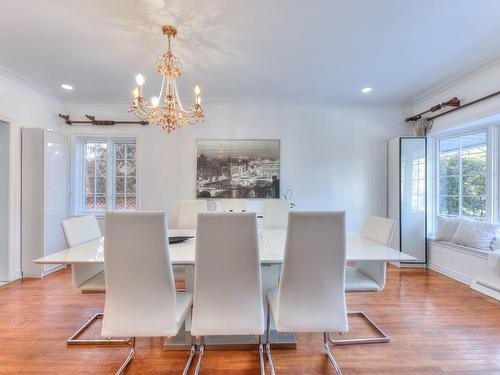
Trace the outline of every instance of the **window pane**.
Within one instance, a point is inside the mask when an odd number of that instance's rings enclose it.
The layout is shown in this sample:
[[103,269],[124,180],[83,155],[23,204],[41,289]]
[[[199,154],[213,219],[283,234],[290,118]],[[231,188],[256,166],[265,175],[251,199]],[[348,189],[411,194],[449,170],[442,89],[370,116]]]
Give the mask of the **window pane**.
[[98,194],[106,194],[106,178],[104,177],[97,177],[95,180],[95,193]]
[[84,157],[85,161],[85,209],[90,210],[99,210],[106,209],[107,164],[107,148],[108,146],[106,142],[86,142],[84,149],[85,153]]
[[93,159],[88,159],[86,163],[86,172],[87,176],[91,176],[92,177],[94,176],[96,171],[95,170],[95,165],[96,161]]
[[103,210],[107,208],[107,200],[106,195],[96,195],[95,198],[96,209],[101,210]]
[[481,196],[473,196],[475,197],[468,196],[464,196],[462,203],[462,215],[480,218],[484,218],[486,215],[486,201],[485,196],[479,197]]
[[96,163],[96,175],[99,176],[104,176],[104,178],[107,174],[107,161],[105,160],[97,160]]
[[125,159],[125,144],[121,143],[116,143],[115,146],[116,154],[116,159]]
[[459,152],[451,152],[447,153],[441,153],[439,162],[440,168],[440,175],[459,175],[460,157]]
[[130,177],[132,178],[127,178],[127,183],[126,188],[127,194],[134,194],[135,196],[136,188],[136,181],[135,177]]
[[439,213],[442,215],[458,215],[459,213],[459,197],[457,196],[440,196],[439,199]]
[[116,194],[124,194],[125,192],[125,178],[123,177],[116,177],[116,179],[115,190]]
[[116,195],[114,199],[116,209],[132,209],[136,208],[136,200],[135,196],[136,192],[136,161],[135,157],[136,153],[136,147],[135,143],[125,142],[115,143],[115,193]]
[[136,174],[136,164],[135,160],[131,160],[126,162],[127,174],[129,176],[135,176]]
[[462,175],[469,175],[486,174],[486,155],[485,151],[480,153],[466,153],[462,155]]
[[481,132],[439,140],[439,213],[446,215],[461,215],[482,218],[486,216],[487,140],[487,132]]
[[479,175],[477,176],[469,176],[463,177],[462,190],[462,194],[465,196],[486,196],[486,179],[485,175]]
[[86,197],[86,209],[90,210],[94,209],[94,196],[91,194],[87,194]]
[[122,209],[126,207],[124,205],[125,199],[123,194],[118,195],[118,193],[115,200],[115,208],[118,209]]
[[461,136],[461,143],[462,151],[469,150],[476,150],[475,152],[481,151],[485,152],[486,150],[487,136],[486,132],[480,132],[482,133],[477,133]]
[[459,195],[459,181],[460,181],[458,176],[454,177],[440,177],[440,186],[439,191],[440,195]]
[[119,176],[124,176],[125,174],[125,161],[121,160],[117,160],[116,163],[116,175]]
[[133,196],[128,196],[127,199],[127,208],[133,209],[131,208],[136,208],[136,199],[135,195]]
[[88,177],[86,183],[86,188],[85,190],[87,194],[93,194],[95,191],[95,178],[93,177]]
[[136,156],[136,145],[134,144],[129,143],[128,145],[127,143],[126,151],[127,159],[131,159],[135,160]]

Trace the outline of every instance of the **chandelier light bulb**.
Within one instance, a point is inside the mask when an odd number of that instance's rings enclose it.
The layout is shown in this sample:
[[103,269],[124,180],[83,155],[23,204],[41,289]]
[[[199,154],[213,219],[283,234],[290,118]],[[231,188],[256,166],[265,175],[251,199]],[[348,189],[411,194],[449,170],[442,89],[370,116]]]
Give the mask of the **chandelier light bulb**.
[[153,97],[151,97],[151,102],[153,107],[157,107],[159,103],[159,98],[155,96]]
[[197,96],[196,103],[199,105],[201,105],[201,96]]
[[144,84],[145,80],[143,75],[139,73],[139,74],[136,75],[135,79],[138,86],[142,86]]
[[133,89],[133,93],[134,99],[137,99],[139,96],[139,91],[138,87],[136,87]]
[[197,84],[194,89],[194,91],[197,96],[200,95],[201,91],[199,86]]

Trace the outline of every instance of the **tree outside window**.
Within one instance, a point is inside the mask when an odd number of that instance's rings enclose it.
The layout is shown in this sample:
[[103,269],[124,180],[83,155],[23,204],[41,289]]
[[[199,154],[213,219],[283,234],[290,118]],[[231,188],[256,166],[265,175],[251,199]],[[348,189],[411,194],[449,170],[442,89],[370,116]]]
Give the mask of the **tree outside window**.
[[439,140],[439,215],[462,216],[484,219],[486,215],[486,177],[487,155],[487,135],[485,131],[477,133],[447,138]]

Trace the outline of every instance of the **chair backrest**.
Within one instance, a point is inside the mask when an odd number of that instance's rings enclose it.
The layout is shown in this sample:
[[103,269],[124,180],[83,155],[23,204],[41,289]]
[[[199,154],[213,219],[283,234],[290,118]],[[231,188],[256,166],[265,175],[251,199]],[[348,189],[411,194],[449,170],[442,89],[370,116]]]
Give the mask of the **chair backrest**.
[[286,229],[288,220],[289,206],[289,202],[285,200],[275,199],[264,200],[263,207],[263,221],[262,225],[263,229]]
[[106,233],[104,251],[106,283],[106,292],[102,335],[106,337],[136,337],[170,336],[176,334],[176,293],[170,255],[166,214],[162,212],[107,212],[105,217]]
[[197,200],[183,200],[179,201],[179,213],[177,229],[196,229],[198,213],[203,213],[207,212],[207,201],[203,199],[199,199]]
[[394,220],[388,218],[373,216],[368,216],[365,220],[364,224],[362,229],[361,236],[386,246],[390,244],[394,230],[395,223]]
[[211,335],[239,335],[262,334],[264,330],[264,318],[257,230],[255,213],[199,213],[196,240],[196,258],[193,315],[191,333],[196,336]]
[[[66,242],[68,247],[73,247],[99,238],[102,236],[97,219],[93,216],[83,216],[64,220],[61,223]],[[72,286],[77,291],[82,291],[82,285],[87,281],[104,270],[103,264],[74,264],[72,267]]]
[[221,202],[221,211],[226,212],[246,212],[247,210],[247,205],[246,200],[240,199],[222,199]]
[[97,221],[94,216],[83,216],[64,220],[61,223],[64,234],[65,239],[68,247],[73,247],[79,245],[83,243],[88,242],[101,237],[102,235]]
[[286,327],[295,332],[342,332],[347,330],[347,316],[344,290],[345,284],[346,246],[345,212],[291,212],[289,216],[284,258],[278,294],[278,310],[277,315],[281,326]]

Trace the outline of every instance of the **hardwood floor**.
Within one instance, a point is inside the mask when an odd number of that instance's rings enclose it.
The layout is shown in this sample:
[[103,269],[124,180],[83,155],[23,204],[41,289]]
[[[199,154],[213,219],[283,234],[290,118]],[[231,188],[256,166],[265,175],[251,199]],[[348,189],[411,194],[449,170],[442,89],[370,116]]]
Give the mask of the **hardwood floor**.
[[[363,293],[347,295],[349,310],[364,310],[391,336],[391,343],[333,347],[333,353],[345,374],[500,374],[500,302],[484,296],[466,286],[428,270],[400,270],[390,267],[386,289],[380,293]],[[127,355],[126,347],[66,347],[65,340],[93,314],[103,310],[104,295],[79,295],[71,289],[71,272],[63,270],[43,279],[17,281],[0,287],[0,374],[113,374]],[[299,334],[297,350],[272,350],[277,374],[335,374],[321,348],[322,336],[318,334]],[[126,374],[180,374],[187,358],[187,352],[166,352],[161,349],[161,339],[137,339],[137,353]],[[206,351],[201,374],[233,374],[237,375],[258,374],[258,355],[256,351]],[[351,325],[354,334],[366,334],[367,329],[360,321],[352,320]],[[99,331],[97,326],[89,335],[98,335]]]

